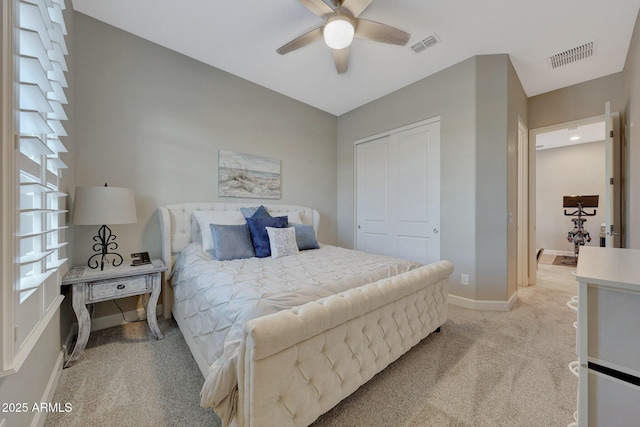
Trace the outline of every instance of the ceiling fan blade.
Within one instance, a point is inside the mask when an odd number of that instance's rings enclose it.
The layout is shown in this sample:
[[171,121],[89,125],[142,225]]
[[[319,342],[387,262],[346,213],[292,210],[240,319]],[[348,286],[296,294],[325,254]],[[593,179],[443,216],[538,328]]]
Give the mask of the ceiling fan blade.
[[410,38],[410,34],[396,28],[380,23],[373,21],[361,19],[356,19],[356,25],[355,36],[379,42],[405,46]]
[[337,73],[340,74],[344,73],[348,70],[349,60],[349,47],[342,49],[333,49],[333,55],[336,67]]
[[280,55],[283,55],[307,45],[322,37],[322,27],[319,27],[302,35],[288,43],[276,50]]
[[342,4],[342,8],[347,10],[352,14],[355,19],[372,3],[372,0],[345,0]]
[[303,5],[313,13],[322,18],[326,18],[328,15],[332,15],[336,12],[328,5],[321,0],[299,0]]

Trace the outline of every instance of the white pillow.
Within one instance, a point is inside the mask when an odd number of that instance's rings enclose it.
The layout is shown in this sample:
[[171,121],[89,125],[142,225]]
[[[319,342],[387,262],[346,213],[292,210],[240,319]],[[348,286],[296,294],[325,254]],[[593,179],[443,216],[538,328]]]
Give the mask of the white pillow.
[[241,225],[246,223],[246,220],[240,211],[194,211],[193,214],[197,221],[200,228],[200,233],[203,249],[205,251],[211,251],[214,247],[212,235],[209,224],[224,225]]
[[302,224],[300,213],[296,211],[292,211],[294,212],[288,212],[283,215],[274,213],[272,216],[282,216],[286,215],[288,217],[288,221],[289,223],[293,223]]
[[269,237],[271,256],[274,258],[298,254],[299,250],[296,241],[295,228],[291,227],[287,228],[276,228],[275,227],[265,227]]

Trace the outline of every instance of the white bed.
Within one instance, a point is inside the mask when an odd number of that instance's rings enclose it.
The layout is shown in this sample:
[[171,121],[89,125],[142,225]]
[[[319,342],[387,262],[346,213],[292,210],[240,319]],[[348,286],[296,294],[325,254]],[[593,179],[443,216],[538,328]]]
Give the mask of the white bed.
[[[252,258],[228,261],[214,261],[198,242],[199,226],[191,219],[194,211],[232,211],[255,204],[187,203],[166,206],[160,209],[164,261],[168,268],[163,289],[165,318],[173,314],[206,381],[201,394],[203,406],[213,406],[225,424],[243,426],[307,426],[444,323],[446,319],[448,278],[454,269],[450,262],[443,261],[426,266],[324,245],[320,248],[281,258]],[[264,205],[272,215],[298,213],[302,223],[312,225],[317,234],[319,213],[309,208],[286,205]],[[227,303],[221,295],[226,293],[234,297]],[[175,296],[169,281],[175,279]],[[315,285],[320,282],[328,284],[327,289]],[[281,287],[294,291],[285,294]]]

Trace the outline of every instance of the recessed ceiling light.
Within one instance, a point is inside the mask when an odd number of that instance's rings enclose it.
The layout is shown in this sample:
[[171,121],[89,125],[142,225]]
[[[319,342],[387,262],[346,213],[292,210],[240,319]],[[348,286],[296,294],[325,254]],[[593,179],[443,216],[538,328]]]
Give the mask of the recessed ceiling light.
[[569,139],[572,141],[576,141],[580,139],[580,136],[574,136]]

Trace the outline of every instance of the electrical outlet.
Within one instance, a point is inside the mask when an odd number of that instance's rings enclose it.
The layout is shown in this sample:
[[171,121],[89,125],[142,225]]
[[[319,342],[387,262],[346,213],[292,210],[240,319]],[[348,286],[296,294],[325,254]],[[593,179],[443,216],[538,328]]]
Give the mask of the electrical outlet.
[[461,274],[461,284],[464,285],[469,285],[469,275],[467,274]]

